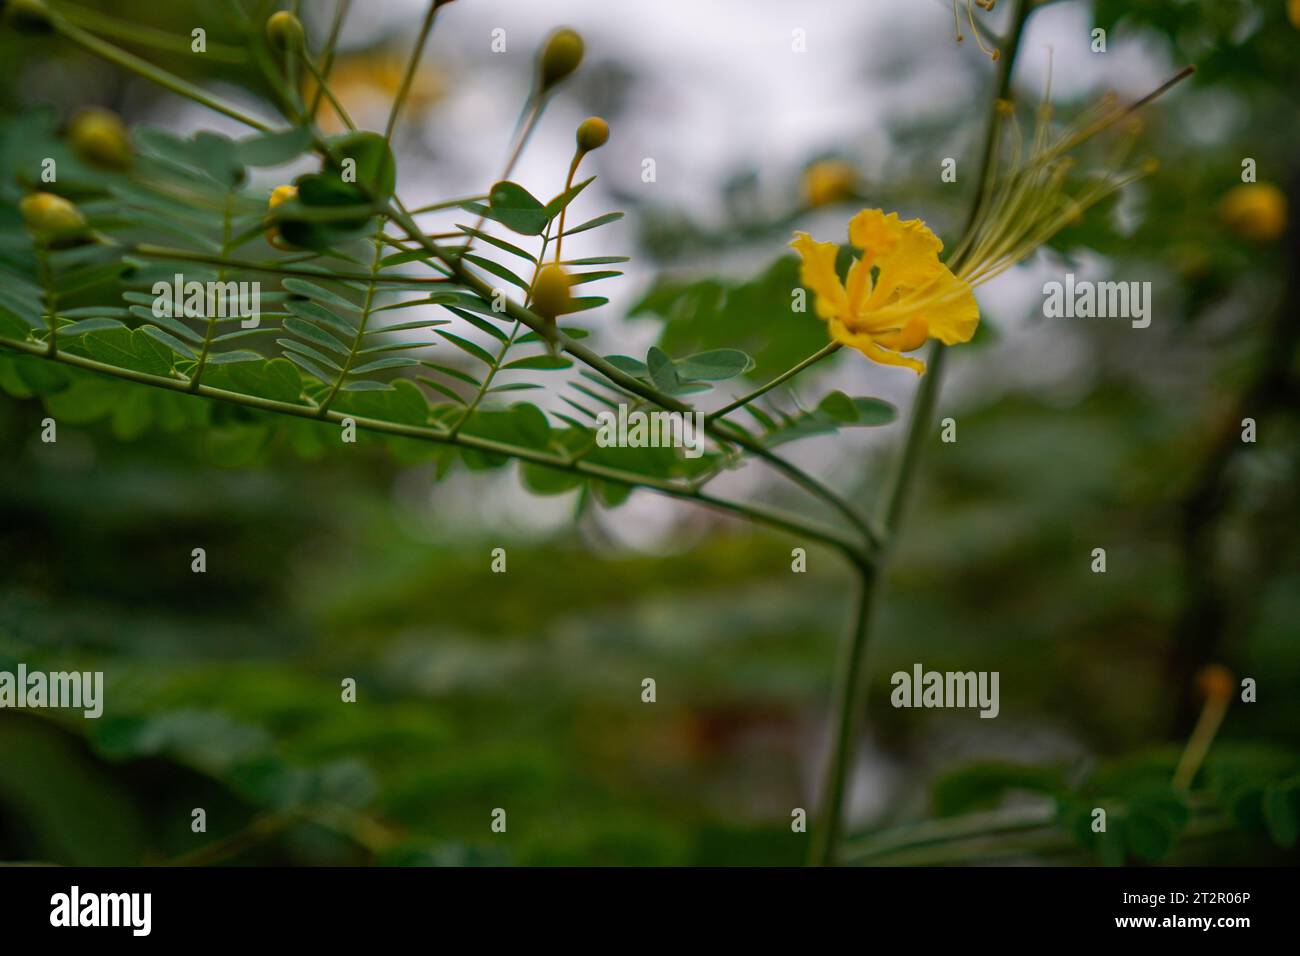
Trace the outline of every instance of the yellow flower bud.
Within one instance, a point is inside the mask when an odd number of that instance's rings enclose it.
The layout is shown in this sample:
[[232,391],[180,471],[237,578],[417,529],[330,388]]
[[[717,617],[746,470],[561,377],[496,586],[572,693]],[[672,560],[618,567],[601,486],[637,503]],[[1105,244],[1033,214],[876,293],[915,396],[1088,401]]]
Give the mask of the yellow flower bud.
[[552,264],[543,267],[539,272],[532,288],[531,301],[531,309],[544,318],[553,320],[558,316],[572,310],[571,279],[561,266]]
[[578,148],[584,153],[598,149],[608,141],[609,135],[609,127],[606,121],[598,117],[589,117],[579,125],[576,136]]
[[550,35],[544,47],[539,60],[541,91],[547,91],[575,71],[581,63],[584,52],[584,42],[577,32],[568,28],[561,28]]
[[1236,687],[1235,681],[1230,671],[1221,665],[1213,664],[1202,668],[1198,673],[1196,679],[1199,690],[1207,700],[1227,700],[1235,693]]
[[272,47],[280,51],[300,50],[305,44],[305,32],[301,21],[294,15],[286,11],[278,11],[269,17],[266,24],[266,33]]
[[28,230],[39,238],[46,239],[70,235],[86,228],[86,220],[74,204],[62,197],[48,192],[38,192],[23,197],[18,205]]
[[8,0],[7,5],[0,2],[0,6],[5,6],[4,12],[6,22],[20,32],[33,33],[47,33],[52,29],[47,8],[43,0]]
[[1230,231],[1242,238],[1253,241],[1264,242],[1276,240],[1285,230],[1287,222],[1287,199],[1280,189],[1268,183],[1256,183],[1236,186],[1226,194],[1219,206],[1220,217]]
[[803,179],[803,190],[808,206],[819,207],[851,197],[854,193],[857,180],[856,170],[848,163],[841,161],[828,160],[813,163],[805,171]]
[[[298,190],[296,186],[287,184],[276,187],[273,191],[268,202],[268,209],[273,210],[284,203],[297,198]],[[266,237],[268,242],[276,248],[287,251],[292,250],[294,247],[286,242],[281,235],[278,227],[273,226],[267,230]]]
[[133,161],[133,149],[125,126],[117,115],[105,109],[93,108],[82,111],[74,118],[68,130],[68,139],[74,151],[84,161],[99,168],[119,170],[129,168]]
[[273,191],[268,202],[268,208],[273,209],[286,202],[297,198],[298,190],[296,186],[289,184],[277,186]]
[[1300,30],[1300,0],[1287,0],[1287,13],[1291,23]]

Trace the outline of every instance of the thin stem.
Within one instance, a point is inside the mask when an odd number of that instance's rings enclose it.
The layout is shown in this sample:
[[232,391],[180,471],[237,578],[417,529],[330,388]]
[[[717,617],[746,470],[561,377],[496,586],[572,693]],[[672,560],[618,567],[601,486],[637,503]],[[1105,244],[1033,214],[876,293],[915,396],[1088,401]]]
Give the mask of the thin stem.
[[[216,329],[217,319],[216,315],[208,315],[202,350],[191,378],[191,391],[197,390],[208,359],[212,340]],[[225,210],[223,216],[223,236],[220,256],[224,257],[228,249],[231,237],[231,205],[232,193],[227,191]],[[218,283],[225,283],[226,269],[224,264],[218,268],[217,279]],[[208,302],[209,308],[214,303]]]
[[1210,748],[1227,712],[1229,701],[1229,697],[1222,695],[1212,695],[1207,698],[1200,716],[1177,766],[1172,785],[1174,789],[1184,791],[1188,790]]
[[148,244],[142,244],[130,248],[131,253],[145,258],[184,261],[227,266],[232,269],[315,279],[329,279],[368,282],[372,279],[380,283],[411,284],[445,286],[449,284],[449,278],[384,274],[371,276],[364,272],[338,271],[331,270],[328,274],[274,263],[235,259]]
[[[480,405],[487,394],[509,351],[513,346],[522,325],[517,319],[508,337],[499,350],[470,403],[452,428],[452,435],[458,434]],[[549,231],[542,236],[542,244],[535,266],[528,295],[525,301],[525,307],[531,303],[532,289],[536,284],[549,242]]]
[[382,234],[386,224],[381,218],[374,240],[374,251],[371,266],[371,280],[367,285],[357,329],[347,357],[331,389],[320,405],[319,415],[324,416],[345,382],[360,349],[373,311],[374,298],[377,287],[374,277],[378,272],[383,255]]
[[[420,425],[410,425],[330,410],[322,416],[316,404],[298,404],[202,385],[193,394],[263,411],[338,424],[350,418],[359,429],[442,444],[454,445],[493,455],[501,455],[555,470],[570,472],[691,501],[830,546],[850,557],[860,554],[860,545],[833,527],[770,508],[723,499],[670,480],[654,478],[561,455],[469,435],[451,436],[448,431]],[[174,391],[190,391],[188,378],[156,375],[120,367],[63,351],[51,356],[45,344],[0,337],[0,346],[124,380]]]
[[321,60],[317,77],[318,86],[314,94],[308,113],[309,118],[314,121],[317,114],[325,91],[326,81],[332,69],[343,24],[350,9],[351,0],[338,0]]
[[246,114],[234,106],[198,87],[76,26],[51,10],[50,22],[61,35],[106,60],[159,84],[177,94],[187,98],[260,131],[269,132],[272,128],[267,124]]
[[708,415],[708,419],[721,419],[731,412],[746,405],[799,374],[806,369],[839,351],[842,346],[839,342],[832,342],[768,382],[747,394],[740,397]]
[[[568,203],[561,209],[558,231],[556,239],[556,250],[555,261],[558,266],[562,256],[562,243],[564,235]],[[579,165],[585,153],[580,150],[576,152],[569,168],[562,195],[567,193],[571,187]]]
[[345,125],[349,131],[355,131],[357,127],[343,105],[337,98],[329,86],[323,70],[314,63],[310,56],[304,56],[303,60],[318,85],[315,95],[318,100],[321,95],[326,97],[335,112]]
[[834,716],[834,735],[821,793],[818,825],[815,829],[811,857],[813,864],[825,866],[833,863],[843,818],[843,805],[860,705],[857,701],[858,684],[863,672],[862,662],[865,655],[871,610],[877,579],[876,572],[864,568],[859,575],[858,586],[859,592],[854,619],[847,639],[841,643],[840,657],[835,670],[832,709]]
[[482,202],[487,200],[488,196],[484,194],[473,196],[458,199],[442,201],[409,210],[412,215],[416,215],[445,209],[456,208],[470,202]]
[[397,95],[391,107],[385,131],[385,140],[390,142],[401,110],[408,96],[428,37],[432,29],[437,11],[440,5],[440,0],[430,0],[420,31],[410,57]]
[[[525,108],[525,116],[522,127],[505,165],[496,182],[508,179],[520,157],[541,116],[545,101],[541,96],[533,95]],[[475,231],[481,230],[486,222],[486,215],[481,215],[474,227]],[[468,252],[474,241],[474,237],[470,235],[464,252]]]
[[[820,839],[814,842],[812,861],[827,866],[835,862],[848,769],[854,745],[856,717],[862,706],[857,697],[862,678],[860,671],[871,632],[867,611],[861,609],[854,628],[846,637],[836,675],[832,753],[823,782],[823,814],[819,822]],[[870,596],[883,575],[889,549],[896,540],[907,496],[915,476],[937,398],[943,365],[944,347],[937,342],[930,365],[919,387],[897,471],[889,489],[884,510],[884,539],[873,568],[860,567],[862,603],[869,606]],[[1031,0],[1019,0],[1012,12],[1012,21],[990,110],[980,170],[976,180],[978,187],[966,227],[967,235],[974,227],[987,200],[988,173],[996,157],[997,103],[1007,95],[1025,21],[1031,12]]]
[[[136,20],[123,20],[99,11],[62,3],[58,7],[58,13],[77,26],[139,46],[146,46],[166,52],[187,55],[193,53],[191,37],[178,35],[140,23]],[[213,61],[235,64],[246,62],[247,56],[243,49],[225,44],[206,42],[203,55]]]

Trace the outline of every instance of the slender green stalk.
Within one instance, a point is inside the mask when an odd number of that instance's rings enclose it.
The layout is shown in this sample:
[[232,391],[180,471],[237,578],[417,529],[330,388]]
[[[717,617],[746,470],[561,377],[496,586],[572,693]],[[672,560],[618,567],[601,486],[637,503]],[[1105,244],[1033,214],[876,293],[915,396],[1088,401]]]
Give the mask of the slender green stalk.
[[820,796],[820,809],[812,847],[811,860],[818,865],[832,865],[843,820],[843,805],[859,713],[854,703],[858,695],[857,683],[862,679],[867,635],[878,576],[874,569],[860,568],[858,576],[858,597],[855,614],[847,640],[841,642],[840,658],[835,666],[832,705],[834,717],[832,746]]
[[44,246],[37,246],[36,255],[41,280],[46,301],[47,321],[49,332],[49,340],[46,347],[46,353],[49,358],[56,358],[58,351],[58,307],[58,295],[49,261],[49,252]]
[[813,365],[834,354],[843,347],[839,342],[832,342],[763,385],[709,414],[708,419],[721,419],[731,412],[750,403]]
[[317,78],[318,85],[309,108],[308,115],[309,119],[314,121],[319,109],[325,89],[327,79],[332,69],[336,55],[338,42],[344,22],[350,9],[351,0],[338,0],[325,46],[321,56]]
[[[861,567],[862,607],[852,630],[846,637],[838,666],[832,724],[832,752],[826,768],[822,792],[823,815],[818,822],[819,838],[814,841],[810,861],[822,865],[835,864],[844,796],[855,739],[856,717],[863,706],[858,694],[864,678],[860,673],[870,635],[869,606],[883,574],[889,550],[897,537],[905,504],[926,442],[942,376],[944,347],[936,343],[927,373],[922,377],[894,480],[890,484],[884,511],[884,538],[873,568]],[[990,110],[974,201],[968,218],[967,233],[974,227],[987,200],[988,173],[996,159],[996,103],[1007,96],[1024,25],[1031,11],[1031,0],[1018,0],[1013,10],[1011,27],[1001,56],[1000,69]]]
[[381,219],[374,237],[374,250],[370,272],[371,278],[366,287],[361,313],[354,338],[343,366],[339,371],[333,386],[320,405],[320,415],[324,416],[344,384],[361,347],[372,313],[377,284],[374,279],[378,272],[383,255],[384,245],[381,238],[386,222]]
[[373,278],[374,282],[406,285],[411,284],[437,286],[447,286],[451,280],[441,277],[414,276],[391,274],[380,274],[373,277],[364,272],[339,271],[333,270],[326,274],[316,271],[295,268],[272,261],[266,262],[233,259],[185,250],[149,244],[141,244],[130,248],[131,254],[151,259],[186,261],[219,266],[223,265],[232,269],[314,279],[329,279],[368,282]]
[[[137,20],[123,20],[97,10],[60,3],[58,7],[58,13],[76,26],[134,45],[149,47],[165,52],[188,56],[192,54],[192,39],[142,24]],[[245,63],[247,59],[246,51],[238,47],[208,42],[204,49],[204,56],[212,61],[235,64]]]
[[269,125],[245,113],[231,104],[193,84],[134,55],[76,26],[56,13],[51,12],[51,23],[61,35],[101,58],[152,81],[180,95],[260,131],[267,132],[272,129]]
[[[514,344],[522,325],[517,319],[509,335],[498,351],[487,373],[484,377],[473,398],[453,427],[452,434],[458,434],[480,405],[487,394],[509,351]],[[535,266],[528,295],[524,303],[526,308],[531,303],[532,289],[536,284],[549,243],[549,227],[542,237],[541,247]]]
[[410,57],[397,95],[392,104],[385,130],[385,141],[391,141],[398,118],[408,96],[426,43],[433,26],[437,11],[441,4],[439,0],[430,0],[422,25]]
[[[295,404],[200,384],[193,394],[253,409],[338,424],[349,418],[362,430],[472,449],[480,452],[507,457],[559,471],[569,472],[696,502],[715,510],[744,517],[757,523],[827,545],[850,557],[861,552],[859,543],[843,535],[839,529],[775,509],[724,499],[671,480],[654,478],[553,453],[463,434],[452,437],[448,431],[421,425],[410,425],[330,410],[321,415],[317,404]],[[179,375],[161,376],[116,366],[64,351],[51,355],[45,344],[0,337],[0,346],[124,380],[180,392],[190,392],[190,379]]]
[[457,208],[469,202],[483,202],[487,200],[487,195],[481,194],[473,196],[437,202],[416,208],[408,211],[413,215],[448,209]]
[[343,122],[349,131],[355,131],[357,128],[347,111],[328,85],[326,77],[322,69],[315,64],[309,56],[304,56],[304,62],[311,73],[317,84],[316,97],[323,95],[327,98],[335,112]]
[[[210,353],[210,349],[216,328],[217,317],[209,314],[200,355],[191,378],[191,391],[197,390]],[[221,258],[226,255],[231,238],[231,207],[232,193],[228,191],[223,218],[223,236],[221,248]],[[224,283],[228,268],[224,264],[219,267],[217,274],[217,283]],[[210,299],[207,306],[211,309],[214,304]]]

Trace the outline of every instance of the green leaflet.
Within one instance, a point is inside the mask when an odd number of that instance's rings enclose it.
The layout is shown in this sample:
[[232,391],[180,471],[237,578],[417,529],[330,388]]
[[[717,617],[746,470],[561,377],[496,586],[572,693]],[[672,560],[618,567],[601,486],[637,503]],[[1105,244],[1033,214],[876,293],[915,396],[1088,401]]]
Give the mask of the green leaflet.
[[116,367],[162,376],[170,374],[174,360],[172,350],[142,329],[131,330],[121,327],[102,330],[86,334],[82,340],[83,346],[90,357]]

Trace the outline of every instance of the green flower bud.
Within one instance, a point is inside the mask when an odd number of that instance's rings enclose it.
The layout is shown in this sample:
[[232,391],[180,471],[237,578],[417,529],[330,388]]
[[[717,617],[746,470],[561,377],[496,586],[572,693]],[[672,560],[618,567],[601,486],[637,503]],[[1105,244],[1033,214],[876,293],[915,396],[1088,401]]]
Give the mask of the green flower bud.
[[82,111],[74,118],[68,129],[68,140],[77,156],[89,164],[103,169],[122,170],[130,167],[134,158],[132,146],[125,126],[114,112],[98,108],[93,108]]
[[8,0],[7,5],[0,1],[0,6],[4,6],[5,21],[20,32],[37,34],[50,32],[52,28],[48,10],[43,0]]
[[539,272],[532,288],[531,309],[542,317],[553,321],[558,316],[572,310],[571,280],[567,273],[559,265],[551,264],[543,267]]
[[581,123],[577,130],[576,139],[579,150],[585,153],[598,149],[608,141],[609,135],[609,127],[606,121],[598,117],[590,117]]
[[36,192],[22,198],[19,203],[19,209],[29,231],[38,238],[44,240],[68,236],[84,230],[87,224],[84,217],[74,204],[60,196],[46,192]]
[[294,15],[286,11],[278,11],[269,17],[266,24],[266,33],[271,46],[278,51],[297,51],[302,49],[305,43],[305,32],[301,21]]
[[568,28],[561,28],[550,35],[542,51],[539,61],[541,88],[543,92],[549,90],[576,70],[582,61],[584,50],[584,42],[577,32]]

